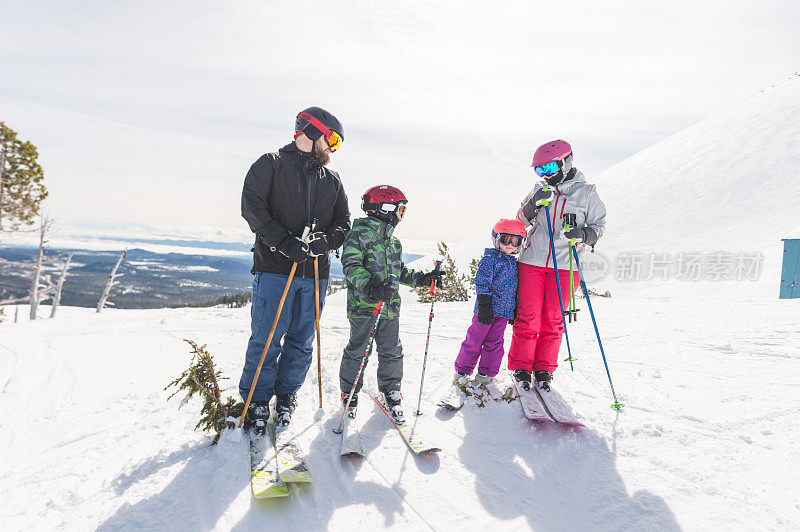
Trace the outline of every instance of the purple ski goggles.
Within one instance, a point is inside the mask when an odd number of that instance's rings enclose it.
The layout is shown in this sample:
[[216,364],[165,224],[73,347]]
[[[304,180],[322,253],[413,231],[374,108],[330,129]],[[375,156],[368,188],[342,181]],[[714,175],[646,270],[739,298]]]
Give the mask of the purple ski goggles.
[[560,169],[558,162],[554,161],[546,164],[534,167],[535,173],[540,177],[548,177],[557,174]]

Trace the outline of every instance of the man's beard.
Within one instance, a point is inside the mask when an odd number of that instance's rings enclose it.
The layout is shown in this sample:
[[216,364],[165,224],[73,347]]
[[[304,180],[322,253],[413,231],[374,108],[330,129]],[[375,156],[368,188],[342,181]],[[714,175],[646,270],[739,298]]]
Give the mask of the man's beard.
[[315,157],[319,163],[323,166],[327,165],[330,160],[329,154],[326,152],[324,147],[316,143],[314,145],[314,151]]

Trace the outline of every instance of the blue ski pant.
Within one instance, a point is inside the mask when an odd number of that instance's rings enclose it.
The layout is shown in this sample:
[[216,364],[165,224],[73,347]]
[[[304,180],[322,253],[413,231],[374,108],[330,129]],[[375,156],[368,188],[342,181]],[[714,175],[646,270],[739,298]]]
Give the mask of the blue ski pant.
[[[315,330],[315,294],[314,279],[294,277],[288,292],[269,348],[253,393],[252,401],[269,401],[273,395],[285,395],[297,392],[303,383],[311,363]],[[289,276],[258,272],[254,276],[251,311],[251,332],[245,356],[245,362],[239,384],[240,395],[246,400]],[[323,307],[328,284],[328,279],[319,279],[320,313]]]

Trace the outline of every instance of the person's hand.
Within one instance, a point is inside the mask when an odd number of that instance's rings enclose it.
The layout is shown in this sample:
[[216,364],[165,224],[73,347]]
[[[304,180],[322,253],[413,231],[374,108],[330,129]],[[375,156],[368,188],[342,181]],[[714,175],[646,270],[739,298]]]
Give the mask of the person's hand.
[[564,236],[569,239],[575,239],[579,242],[582,242],[587,245],[592,246],[596,243],[598,239],[596,233],[590,227],[585,227],[583,228],[572,228],[568,231],[564,231]]
[[554,196],[553,190],[548,187],[547,191],[543,188],[537,191],[533,196],[531,200],[536,207],[540,207],[545,205],[552,201]]
[[484,325],[490,325],[493,323],[494,315],[492,305],[492,294],[477,294],[478,312],[478,321]]
[[429,286],[435,279],[437,288],[441,288],[442,279],[445,275],[445,271],[441,270],[432,270],[432,271],[422,274],[419,278],[416,284],[417,287],[422,287]]
[[330,248],[325,235],[323,232],[314,232],[309,235],[307,240],[309,249],[309,256],[313,258],[324,254],[328,252]]
[[523,215],[529,222],[534,219],[540,207],[552,201],[554,194],[551,189],[546,190],[540,189],[530,198],[522,208]]
[[571,240],[574,239],[579,242],[582,242],[585,238],[585,233],[583,228],[578,228],[576,227],[564,232],[564,235],[566,238]]
[[391,282],[387,281],[383,282],[373,279],[367,284],[366,291],[369,296],[380,301],[390,301],[394,296],[396,292]]
[[309,256],[309,245],[298,237],[289,236],[280,243],[277,248],[279,252],[293,262],[300,263],[304,262]]

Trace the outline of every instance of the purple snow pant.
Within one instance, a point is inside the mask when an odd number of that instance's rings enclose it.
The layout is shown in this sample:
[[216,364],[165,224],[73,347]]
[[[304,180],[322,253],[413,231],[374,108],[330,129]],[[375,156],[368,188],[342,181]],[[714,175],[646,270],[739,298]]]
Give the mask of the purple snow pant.
[[495,317],[491,325],[484,325],[479,322],[477,314],[475,314],[455,362],[455,371],[470,375],[480,359],[480,363],[478,367],[479,372],[490,377],[496,376],[499,370],[504,353],[503,345],[505,328],[508,322],[506,318]]

